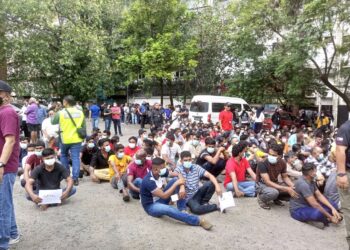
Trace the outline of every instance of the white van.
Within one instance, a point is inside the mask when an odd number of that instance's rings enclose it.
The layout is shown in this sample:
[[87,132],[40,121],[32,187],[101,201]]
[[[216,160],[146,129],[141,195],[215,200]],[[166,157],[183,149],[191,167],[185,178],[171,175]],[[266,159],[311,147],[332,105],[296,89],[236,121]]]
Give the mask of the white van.
[[203,95],[197,95],[192,98],[190,107],[189,118],[193,121],[197,122],[201,121],[205,123],[210,122],[217,123],[219,120],[219,114],[224,108],[225,103],[231,103],[231,110],[235,109],[239,114],[243,109],[247,110],[252,110],[245,100],[240,98],[234,97],[221,96]]

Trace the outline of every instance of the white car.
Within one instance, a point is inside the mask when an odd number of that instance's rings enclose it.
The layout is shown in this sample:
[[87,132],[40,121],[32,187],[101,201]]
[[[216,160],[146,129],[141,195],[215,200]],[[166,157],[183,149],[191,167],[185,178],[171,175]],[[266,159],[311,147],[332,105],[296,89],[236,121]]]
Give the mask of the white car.
[[200,121],[205,123],[210,122],[217,123],[219,120],[219,113],[223,110],[226,103],[231,103],[231,110],[235,109],[239,113],[244,109],[250,111],[251,109],[247,102],[242,98],[222,96],[202,95],[197,95],[192,98],[190,107],[189,118],[193,121],[200,122]]

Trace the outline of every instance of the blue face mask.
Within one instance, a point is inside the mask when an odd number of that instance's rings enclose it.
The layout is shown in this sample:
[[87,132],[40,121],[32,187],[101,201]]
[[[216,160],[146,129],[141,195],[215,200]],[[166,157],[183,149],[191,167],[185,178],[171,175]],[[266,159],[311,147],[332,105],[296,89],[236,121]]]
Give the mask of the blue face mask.
[[111,148],[109,145],[105,147],[105,150],[107,153],[110,152]]
[[120,159],[124,157],[124,152],[121,152],[117,154],[117,157]]
[[211,153],[209,154],[214,153],[215,149],[216,148],[210,147],[207,148],[208,153]]
[[43,156],[42,155],[42,151],[35,151],[35,154],[39,157]]
[[142,165],[142,160],[138,159],[135,159],[135,163],[138,165]]
[[162,176],[166,175],[167,171],[167,170],[168,169],[164,168],[160,170],[159,175]]
[[276,156],[268,155],[268,160],[270,164],[276,164],[277,162],[277,157]]
[[318,161],[322,161],[324,158],[324,156],[322,152],[318,157]]
[[189,169],[191,168],[192,164],[192,162],[188,161],[187,161],[183,162],[183,164],[184,168]]
[[93,143],[88,143],[88,148],[94,148],[95,144]]

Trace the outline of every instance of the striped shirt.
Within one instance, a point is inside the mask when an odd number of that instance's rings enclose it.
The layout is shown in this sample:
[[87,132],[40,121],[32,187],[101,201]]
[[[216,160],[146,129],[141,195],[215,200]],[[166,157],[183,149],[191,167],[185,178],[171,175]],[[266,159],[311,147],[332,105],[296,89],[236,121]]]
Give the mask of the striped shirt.
[[183,166],[183,165],[178,166],[174,171],[174,172],[179,173],[184,177],[186,181],[185,185],[186,195],[186,199],[190,198],[198,191],[199,187],[199,183],[200,179],[205,175],[206,170],[199,166],[200,165],[193,164],[192,165],[188,172],[187,172]]

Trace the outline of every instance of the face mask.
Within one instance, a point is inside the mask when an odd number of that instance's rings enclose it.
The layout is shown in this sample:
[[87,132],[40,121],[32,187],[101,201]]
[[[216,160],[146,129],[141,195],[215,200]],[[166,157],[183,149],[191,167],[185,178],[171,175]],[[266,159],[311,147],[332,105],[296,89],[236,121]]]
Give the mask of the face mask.
[[140,165],[144,164],[141,162],[143,161],[139,159],[135,159],[135,163],[140,166]]
[[56,160],[57,159],[52,158],[54,159],[46,159],[45,158],[44,163],[49,166],[53,166]]
[[134,143],[129,143],[129,147],[132,149],[134,149],[136,146],[136,144]]
[[266,138],[265,141],[268,142],[270,141],[270,138]]
[[226,147],[227,145],[227,143],[225,143],[224,142],[223,147]]
[[178,112],[180,111],[180,108],[176,108],[175,111]]
[[211,153],[209,154],[214,153],[215,149],[216,148],[210,147],[207,148],[208,153]]
[[28,157],[36,153],[34,152],[28,152],[27,155]]
[[159,174],[160,176],[164,176],[166,174],[167,170],[168,169],[164,168],[160,170]]
[[183,164],[184,168],[189,169],[191,168],[192,164],[192,162],[188,161],[187,161],[183,162]]
[[268,160],[270,164],[276,164],[277,162],[277,157],[276,156],[268,155]]
[[27,149],[27,144],[25,143],[20,143],[21,150],[22,149]]
[[42,151],[35,151],[35,154],[39,157],[43,156],[42,155]]
[[321,153],[318,157],[318,161],[322,161],[324,159],[324,155]]
[[312,180],[314,182],[318,181],[317,180],[317,176],[314,176]]
[[254,140],[255,138],[256,137],[251,137],[253,136],[249,137],[250,140]]
[[145,160],[152,160],[152,157],[150,156],[145,158],[147,159]]
[[167,140],[166,145],[170,147],[171,145],[171,141],[168,141]]
[[193,146],[197,146],[199,143],[199,141],[197,140],[193,140],[192,143]]
[[109,145],[105,147],[105,150],[107,153],[110,152],[111,148]]
[[119,159],[123,158],[124,154],[124,152],[121,152],[117,154],[117,156]]
[[104,139],[108,138],[108,137],[104,135],[100,138]]
[[95,144],[93,143],[88,143],[88,148],[94,148]]
[[250,156],[250,155],[247,151],[244,156],[246,157],[244,158],[249,158]]

